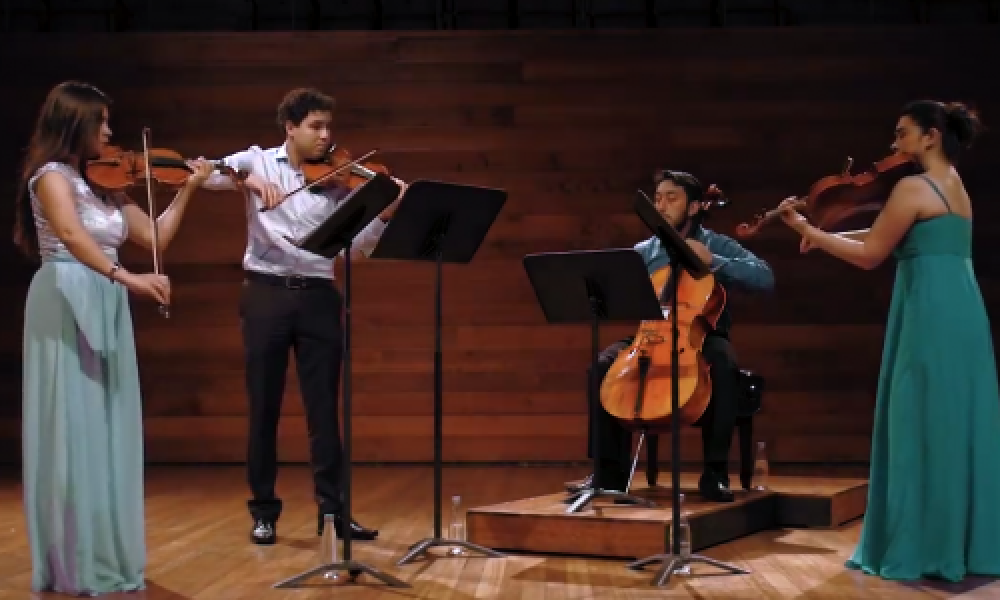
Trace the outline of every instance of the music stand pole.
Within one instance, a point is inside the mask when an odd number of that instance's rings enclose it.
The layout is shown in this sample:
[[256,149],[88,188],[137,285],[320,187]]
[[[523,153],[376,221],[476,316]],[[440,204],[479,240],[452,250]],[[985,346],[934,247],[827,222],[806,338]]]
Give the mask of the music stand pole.
[[410,184],[393,218],[372,254],[372,258],[417,261],[433,261],[435,266],[434,325],[434,435],[433,483],[434,487],[433,535],[413,544],[397,563],[400,567],[413,561],[433,547],[446,546],[460,547],[496,558],[504,558],[505,554],[464,540],[450,539],[442,536],[442,471],[443,373],[441,345],[442,313],[441,305],[442,267],[444,262],[464,264],[471,261],[507,198],[506,191],[433,181],[419,180]]
[[[591,328],[591,394],[599,394],[599,325],[601,321],[621,321],[628,322],[663,319],[662,311],[656,298],[645,266],[640,255],[633,249],[545,253],[526,255],[523,263],[548,323],[589,323]],[[580,491],[565,513],[572,513],[580,510],[591,501],[598,498],[613,498],[619,503],[655,506],[650,500],[605,488],[600,464],[602,456],[602,446],[599,433],[595,431],[593,438],[593,455],[594,472],[593,485]],[[598,413],[599,397],[593,397],[590,403],[590,414],[595,424]]]
[[629,563],[628,568],[638,570],[649,564],[660,562],[665,564],[654,577],[652,585],[661,586],[668,582],[671,575],[692,564],[699,563],[711,565],[734,574],[750,574],[745,569],[697,554],[682,554],[680,550],[680,540],[677,534],[677,525],[680,521],[680,419],[676,417],[679,413],[679,353],[678,348],[679,332],[677,315],[679,274],[683,270],[698,280],[710,273],[709,267],[701,261],[675,229],[667,223],[641,191],[635,202],[636,213],[660,240],[666,252],[671,258],[671,270],[667,284],[670,293],[671,317],[672,321],[671,330],[671,397],[672,410],[671,431],[672,458],[671,462],[672,480],[671,552],[667,554],[657,554]]
[[408,588],[408,584],[374,567],[352,559],[351,554],[351,411],[352,392],[351,333],[351,244],[354,237],[394,200],[400,188],[385,175],[380,175],[355,190],[334,213],[302,242],[288,241],[306,250],[328,258],[333,258],[343,249],[345,269],[344,292],[343,384],[343,417],[344,425],[342,481],[344,498],[341,504],[341,520],[344,530],[344,556],[342,561],[320,565],[294,576],[274,584],[273,588],[292,588],[320,573],[335,571],[347,571],[350,576],[349,581],[354,582],[361,573],[366,573],[391,587]]

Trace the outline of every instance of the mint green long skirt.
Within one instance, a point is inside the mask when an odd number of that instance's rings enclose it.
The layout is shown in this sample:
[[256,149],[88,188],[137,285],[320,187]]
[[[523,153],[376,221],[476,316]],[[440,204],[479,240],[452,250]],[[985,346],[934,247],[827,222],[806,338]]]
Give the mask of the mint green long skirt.
[[23,477],[25,513],[32,560],[32,590],[88,595],[143,589],[146,556],[143,505],[143,446],[140,391],[131,316],[126,290],[78,262],[71,260],[43,263],[31,282],[26,302],[23,349]]

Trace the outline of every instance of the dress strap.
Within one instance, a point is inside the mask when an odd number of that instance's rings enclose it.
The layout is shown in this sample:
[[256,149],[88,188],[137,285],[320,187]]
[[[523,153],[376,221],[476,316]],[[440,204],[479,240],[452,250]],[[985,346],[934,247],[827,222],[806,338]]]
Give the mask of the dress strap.
[[937,195],[938,195],[945,205],[949,213],[953,212],[952,211],[948,202],[945,196],[934,182],[928,177],[924,173],[919,176],[926,181],[933,189]]

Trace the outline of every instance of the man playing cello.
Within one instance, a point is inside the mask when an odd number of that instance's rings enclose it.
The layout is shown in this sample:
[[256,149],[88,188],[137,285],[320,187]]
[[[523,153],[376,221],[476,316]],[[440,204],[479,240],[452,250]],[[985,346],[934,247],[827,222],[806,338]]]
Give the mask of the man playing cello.
[[[656,188],[653,204],[666,221],[679,232],[697,256],[710,267],[721,287],[763,292],[773,290],[774,280],[770,266],[729,237],[700,226],[706,200],[704,188],[694,176],[685,172],[662,170],[653,175]],[[723,310],[716,328],[705,337],[702,353],[710,368],[712,395],[708,408],[698,422],[702,428],[704,469],[698,485],[705,500],[728,502],[734,499],[729,487],[728,458],[737,415],[738,385],[738,369],[729,339],[731,318],[727,307]],[[604,489],[623,491],[627,488],[630,467],[631,433],[600,405],[600,389],[588,389],[588,402],[597,402],[597,420],[588,426],[588,450],[592,459],[595,436],[599,436],[603,457],[597,466]],[[670,263],[670,259],[657,236],[653,236],[634,245],[646,263],[650,275]],[[598,362],[598,382],[603,381],[619,353],[633,343],[633,337],[612,344],[601,353]],[[593,474],[569,489],[574,491],[593,485]]]

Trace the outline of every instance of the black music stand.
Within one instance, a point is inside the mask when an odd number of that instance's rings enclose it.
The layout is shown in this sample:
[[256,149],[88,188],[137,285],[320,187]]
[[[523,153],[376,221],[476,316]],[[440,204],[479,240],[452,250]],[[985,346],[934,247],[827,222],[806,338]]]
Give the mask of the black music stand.
[[391,587],[406,588],[410,585],[369,565],[351,559],[351,423],[352,377],[351,354],[351,246],[354,238],[398,196],[400,188],[392,179],[381,173],[372,179],[355,189],[329,218],[300,242],[286,238],[293,245],[332,260],[343,250],[345,266],[344,293],[343,410],[343,501],[341,509],[341,520],[344,527],[344,559],[339,562],[321,565],[275,584],[273,588],[291,588],[321,572],[338,571],[348,571],[353,582],[363,571]]
[[[590,323],[592,360],[590,387],[590,394],[599,394],[600,382],[598,378],[599,342],[599,322],[663,320],[662,311],[652,287],[647,269],[640,255],[633,249],[543,253],[527,255],[523,260],[524,266],[548,322],[567,324]],[[600,468],[601,450],[600,435],[593,435],[593,486],[581,490],[567,509],[567,513],[576,512],[593,499],[600,497],[610,497],[621,503],[654,506],[648,499],[631,496],[624,492],[605,489]],[[595,397],[589,402],[591,423],[595,424],[600,404]]]
[[415,543],[396,564],[402,566],[434,546],[457,546],[502,559],[504,554],[463,540],[453,540],[442,537],[441,527],[442,397],[441,308],[442,262],[466,264],[471,261],[506,201],[507,193],[503,190],[418,179],[409,185],[402,201],[371,256],[378,259],[433,261],[436,265],[434,308],[434,330],[435,334],[434,357],[434,535]]
[[660,586],[666,583],[672,574],[693,563],[709,564],[734,574],[749,574],[747,570],[710,558],[695,554],[682,557],[676,528],[680,520],[680,422],[676,417],[679,413],[679,360],[678,345],[679,333],[677,316],[677,279],[681,270],[687,271],[694,279],[701,279],[710,273],[709,267],[698,257],[674,228],[666,222],[646,196],[640,191],[636,198],[635,209],[640,218],[661,242],[673,265],[666,285],[670,295],[670,314],[672,318],[671,352],[672,406],[671,436],[672,448],[672,496],[673,510],[671,526],[672,537],[671,552],[667,554],[657,554],[632,562],[626,566],[637,571],[649,564],[661,562],[666,564],[654,578],[654,585]]

